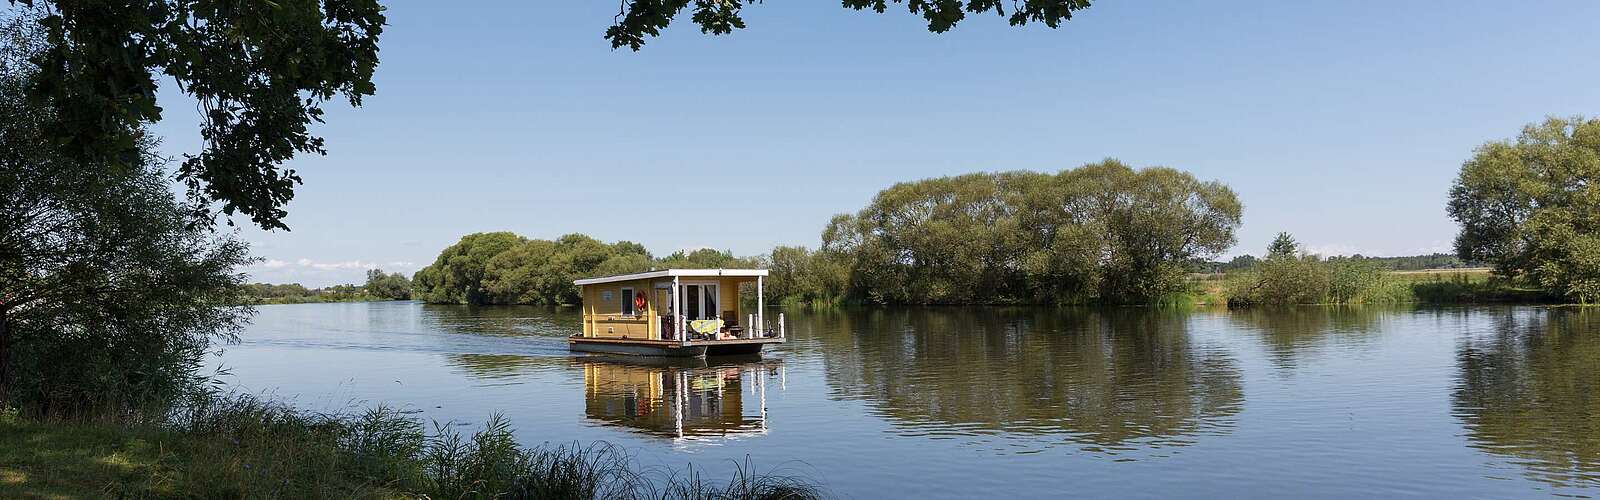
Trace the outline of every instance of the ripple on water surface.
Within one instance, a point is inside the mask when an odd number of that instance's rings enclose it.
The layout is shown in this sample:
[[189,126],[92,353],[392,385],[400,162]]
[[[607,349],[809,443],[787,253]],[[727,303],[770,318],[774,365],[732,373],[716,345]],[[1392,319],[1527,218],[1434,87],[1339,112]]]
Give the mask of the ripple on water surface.
[[855,497],[1087,496],[1092,497],[1461,497],[1594,496],[1600,476],[1600,312],[1508,307],[1443,309],[1305,308],[1268,311],[1168,311],[1148,309],[977,308],[786,310],[791,341],[760,358],[679,362],[573,357],[563,339],[579,328],[578,311],[570,308],[438,306],[398,302],[264,306],[252,327],[221,359],[243,390],[272,392],[311,406],[399,404],[441,421],[480,422],[492,412],[504,412],[527,443],[607,440],[633,449],[642,463],[674,466],[688,461],[713,470],[748,457],[761,469],[780,466],[817,478],[839,493]]

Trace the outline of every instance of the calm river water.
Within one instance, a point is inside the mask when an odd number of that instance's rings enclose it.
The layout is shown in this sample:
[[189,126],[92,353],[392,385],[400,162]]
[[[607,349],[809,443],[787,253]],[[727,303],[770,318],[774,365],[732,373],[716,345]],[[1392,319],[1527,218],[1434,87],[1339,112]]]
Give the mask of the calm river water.
[[1439,309],[1303,308],[1267,312],[954,308],[787,311],[791,341],[760,358],[669,363],[576,357],[568,353],[563,338],[580,328],[576,310],[527,307],[476,308],[395,302],[263,306],[239,345],[229,346],[219,361],[238,390],[269,395],[315,410],[357,409],[379,403],[417,410],[423,418],[474,424],[503,411],[526,444],[608,441],[629,448],[644,466],[696,465],[714,476],[749,457],[756,468],[809,476],[844,498],[1145,497],[1317,498],[1392,497],[1508,498],[1600,495],[1600,311],[1507,307]]

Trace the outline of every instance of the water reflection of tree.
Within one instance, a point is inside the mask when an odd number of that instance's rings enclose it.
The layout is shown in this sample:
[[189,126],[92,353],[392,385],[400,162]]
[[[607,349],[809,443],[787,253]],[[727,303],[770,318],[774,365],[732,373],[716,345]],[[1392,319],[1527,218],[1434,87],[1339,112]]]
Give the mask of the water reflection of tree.
[[1464,422],[1472,446],[1485,452],[1510,457],[1525,467],[1532,478],[1558,485],[1600,486],[1600,311],[1553,310],[1546,313],[1537,311],[1504,311],[1496,314],[1493,331],[1465,338],[1457,348],[1457,363],[1460,373],[1452,400],[1456,415]]
[[422,308],[421,319],[424,324],[437,331],[449,333],[462,333],[495,336],[537,336],[566,337],[581,329],[581,316],[578,308],[549,306],[480,306],[424,304]]
[[1242,309],[1229,311],[1226,318],[1240,329],[1256,334],[1274,365],[1286,369],[1295,368],[1303,358],[1315,355],[1329,349],[1345,349],[1352,346],[1370,345],[1380,330],[1380,320],[1387,315],[1391,317],[1395,309],[1376,306],[1304,306]]
[[515,377],[542,370],[563,369],[569,366],[566,359],[543,356],[530,356],[507,354],[483,354],[451,353],[444,356],[449,365],[461,368],[470,376],[481,379],[499,379]]
[[837,397],[868,400],[906,432],[1060,434],[1086,445],[1184,444],[1183,436],[1228,427],[1243,398],[1238,367],[1227,353],[1195,344],[1187,333],[1187,317],[1183,313],[1146,310],[973,309],[975,308],[849,311],[796,318],[797,328],[819,339],[829,384]]

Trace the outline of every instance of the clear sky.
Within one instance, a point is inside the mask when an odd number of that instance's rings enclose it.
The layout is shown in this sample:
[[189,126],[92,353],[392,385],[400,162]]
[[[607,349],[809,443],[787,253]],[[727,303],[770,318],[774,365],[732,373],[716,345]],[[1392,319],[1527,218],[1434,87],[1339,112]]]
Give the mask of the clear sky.
[[[545,239],[571,232],[641,242],[659,256],[683,248],[712,247],[752,256],[781,244],[815,246],[830,215],[858,210],[879,190],[900,181],[972,172],[1019,169],[1053,171],[1113,157],[1137,166],[1166,165],[1233,186],[1246,206],[1238,245],[1228,254],[1259,253],[1277,231],[1289,231],[1316,252],[1399,255],[1448,250],[1455,228],[1443,211],[1447,190],[1461,162],[1483,141],[1513,137],[1522,125],[1549,115],[1600,114],[1600,1],[1269,2],[1103,1],[1059,29],[1013,28],[993,16],[972,17],[947,34],[930,34],[919,18],[897,10],[882,15],[841,9],[836,2],[768,2],[745,8],[748,29],[723,37],[702,35],[686,16],[639,52],[613,51],[601,36],[617,11],[617,2],[390,2],[376,81],[379,92],[358,109],[334,102],[322,127],[330,154],[291,161],[306,181],[288,207],[290,232],[241,231],[264,262],[249,270],[255,279],[317,286],[358,281],[368,266],[412,273],[465,233],[502,230]],[[168,84],[161,95],[168,119],[156,127],[170,155],[198,149],[193,108]],[[677,223],[652,224],[664,214]]]

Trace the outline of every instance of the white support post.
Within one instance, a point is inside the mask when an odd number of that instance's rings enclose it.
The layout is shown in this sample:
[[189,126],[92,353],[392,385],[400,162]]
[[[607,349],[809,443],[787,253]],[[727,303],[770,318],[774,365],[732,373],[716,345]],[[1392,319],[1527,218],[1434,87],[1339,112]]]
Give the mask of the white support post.
[[680,343],[687,343],[688,336],[685,330],[683,290],[681,286],[679,277],[673,276],[673,283],[674,320],[675,324],[675,334]]
[[746,324],[746,338],[756,338],[755,320],[755,316],[753,313],[747,315]]
[[767,410],[765,382],[766,376],[764,370],[757,370],[755,373],[755,381],[759,395],[760,415],[760,425],[763,430],[767,428]]
[[683,427],[685,400],[687,396],[687,381],[686,372],[681,371],[673,374],[675,385],[674,395],[676,396],[674,401],[675,417],[674,422],[676,435],[679,439],[683,437]]
[[[765,326],[762,320],[764,319],[764,280],[762,276],[757,276],[757,322],[756,324]],[[762,332],[764,337],[765,332]]]
[[784,314],[780,312],[778,319],[778,324],[779,338],[782,339],[786,338],[786,329],[784,317]]

